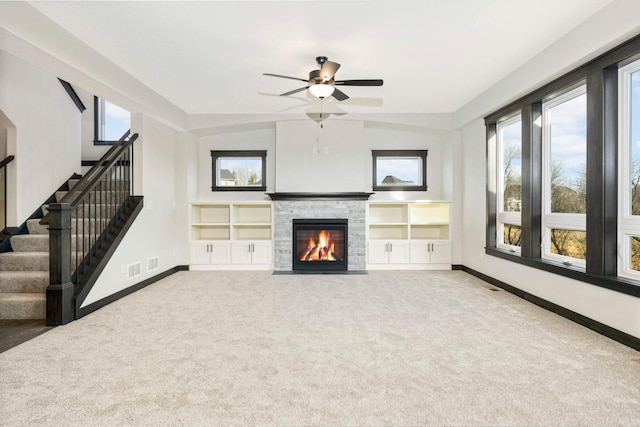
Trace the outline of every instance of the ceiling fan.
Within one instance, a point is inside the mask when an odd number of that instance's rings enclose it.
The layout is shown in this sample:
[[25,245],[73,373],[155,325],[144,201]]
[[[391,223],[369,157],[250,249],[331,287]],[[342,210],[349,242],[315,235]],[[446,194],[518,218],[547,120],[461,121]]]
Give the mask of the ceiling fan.
[[309,72],[309,78],[305,79],[270,73],[263,73],[263,75],[275,77],[291,79],[305,82],[309,85],[279,95],[281,96],[288,96],[307,89],[315,96],[321,99],[331,96],[340,101],[346,100],[350,98],[345,93],[335,87],[336,86],[383,86],[383,80],[379,79],[338,80],[335,80],[335,74],[341,65],[328,60],[327,57],[320,56],[315,59],[320,68]]

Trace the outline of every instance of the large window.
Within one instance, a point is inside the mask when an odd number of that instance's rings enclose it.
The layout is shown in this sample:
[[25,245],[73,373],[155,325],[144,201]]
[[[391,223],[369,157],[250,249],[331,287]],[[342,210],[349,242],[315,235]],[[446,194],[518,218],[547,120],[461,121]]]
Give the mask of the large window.
[[618,274],[621,276],[640,280],[640,61],[636,61],[624,67],[619,70],[619,118],[620,130],[619,135],[620,195],[619,199],[620,203],[618,225],[619,231],[618,235],[620,255],[618,265]]
[[500,167],[498,171],[497,192],[498,199],[497,232],[496,238],[498,246],[515,252],[520,251],[521,241],[521,220],[522,192],[522,156],[521,143],[522,123],[519,115],[497,123],[497,150],[498,158],[497,163]]
[[640,35],[565,74],[485,117],[487,136],[487,218],[486,249],[487,254],[620,292],[640,297]]
[[211,151],[212,161],[212,191],[266,191],[266,151]]
[[581,87],[562,94],[543,104],[543,165],[544,169],[543,194],[543,257],[570,265],[584,267],[586,258],[586,139],[586,86]]

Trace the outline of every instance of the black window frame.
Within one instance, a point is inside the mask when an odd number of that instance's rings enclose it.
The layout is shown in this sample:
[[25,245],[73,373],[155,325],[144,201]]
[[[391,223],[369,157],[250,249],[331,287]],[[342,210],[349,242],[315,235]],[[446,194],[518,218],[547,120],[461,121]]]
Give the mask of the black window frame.
[[[212,164],[212,191],[266,191],[266,162],[267,150],[211,150]],[[231,157],[235,158],[240,157],[244,157],[251,158],[260,157],[262,162],[262,167],[261,186],[221,186],[217,185],[217,166],[219,158],[224,158],[227,157]]]
[[[94,139],[93,141],[94,145],[113,145],[119,142],[119,140],[104,140],[100,138],[101,118],[102,102],[102,98],[94,95]],[[130,129],[124,134],[126,135],[130,130]]]
[[[485,253],[500,258],[640,298],[640,281],[617,276],[618,166],[618,68],[640,59],[640,36],[635,36],[598,57],[503,107],[485,117],[486,135],[487,186],[486,191],[487,212]],[[587,101],[587,205],[586,213],[587,229],[587,252],[585,268],[578,268],[541,258],[542,208],[542,130],[540,124],[543,101],[569,90],[581,81],[586,81]],[[496,247],[496,184],[497,163],[495,139],[497,123],[504,118],[518,113],[522,116],[522,244],[520,255]]]
[[[372,174],[373,181],[372,185],[373,191],[427,191],[428,187],[427,182],[427,162],[428,150],[372,150],[373,165]],[[421,175],[422,183],[419,185],[404,185],[400,184],[396,185],[377,185],[377,159],[386,157],[419,157],[421,160],[421,165],[422,171]]]

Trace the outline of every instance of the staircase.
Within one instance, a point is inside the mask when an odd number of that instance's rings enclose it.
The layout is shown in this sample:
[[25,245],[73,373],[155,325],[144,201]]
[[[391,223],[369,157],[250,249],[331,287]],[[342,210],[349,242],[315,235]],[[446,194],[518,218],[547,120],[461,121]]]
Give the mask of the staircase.
[[85,315],[109,302],[97,302],[87,307],[81,306],[106,265],[142,208],[143,196],[133,196],[134,158],[133,145],[138,136],[127,131],[80,180],[71,179],[54,194],[5,242],[0,243],[0,320],[16,319],[45,319],[48,326],[65,324]]
[[[46,299],[45,292],[49,282],[49,235],[48,226],[40,224],[40,218],[26,220],[26,226],[29,234],[15,234],[9,238],[13,252],[0,253],[0,320],[13,319],[45,319],[46,309]],[[54,196],[58,202],[68,191],[57,191]],[[70,189],[80,180],[77,179],[68,179],[68,185]],[[41,208],[46,215],[48,205],[44,204]]]

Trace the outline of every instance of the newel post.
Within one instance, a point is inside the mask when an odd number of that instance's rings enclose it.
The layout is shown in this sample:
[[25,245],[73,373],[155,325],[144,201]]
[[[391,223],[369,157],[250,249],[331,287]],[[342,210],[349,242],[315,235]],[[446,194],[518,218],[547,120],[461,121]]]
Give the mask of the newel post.
[[50,203],[49,208],[49,225],[50,281],[46,293],[46,325],[61,325],[71,322],[75,318],[74,295],[74,287],[71,281],[71,223],[72,209],[69,203]]

